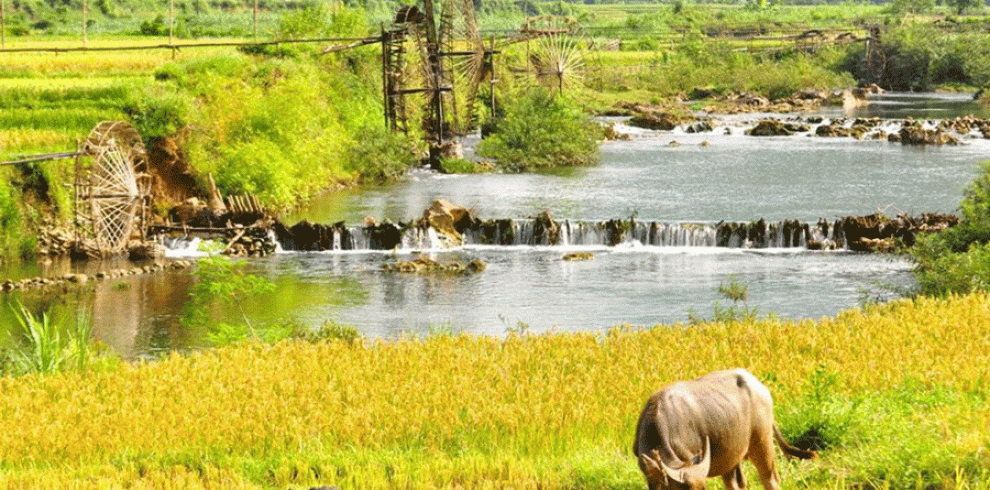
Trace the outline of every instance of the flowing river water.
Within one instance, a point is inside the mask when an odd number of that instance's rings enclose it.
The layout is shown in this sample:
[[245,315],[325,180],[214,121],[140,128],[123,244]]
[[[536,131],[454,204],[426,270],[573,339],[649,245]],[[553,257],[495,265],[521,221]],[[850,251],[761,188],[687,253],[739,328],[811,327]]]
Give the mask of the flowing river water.
[[[315,328],[327,320],[353,325],[368,337],[392,338],[440,331],[500,335],[511,329],[542,331],[603,330],[619,324],[648,325],[688,320],[689,316],[711,317],[715,301],[730,305],[716,290],[733,280],[748,286],[748,306],[787,318],[817,318],[857,306],[865,296],[889,296],[888,287],[911,287],[910,263],[903,258],[843,251],[808,251],[802,247],[734,248],[674,242],[660,246],[632,238],[612,247],[571,238],[565,246],[468,244],[452,250],[411,248],[388,252],[364,250],[283,253],[249,261],[249,267],[278,284],[275,293],[240,303],[244,314],[258,325],[293,319]],[[547,210],[555,219],[587,224],[616,218],[702,228],[723,221],[833,220],[846,215],[955,212],[965,184],[977,174],[978,163],[990,156],[990,140],[965,137],[963,146],[915,147],[883,141],[808,136],[754,137],[743,134],[759,115],[720,117],[715,131],[697,134],[646,131],[620,126],[632,139],[603,144],[601,165],[546,174],[445,176],[416,170],[406,182],[386,187],[349,190],[316,199],[283,219],[289,224],[302,219],[326,224],[343,220],[358,227],[365,216],[402,222],[421,215],[434,199],[443,198],[473,210],[478,217],[523,219]],[[187,272],[130,276],[63,292],[5,294],[0,302],[22,301],[38,311],[52,305],[66,313],[82,308],[91,312],[96,337],[127,357],[152,355],[169,350],[207,346],[205,333],[184,328],[179,320],[191,280]],[[949,118],[981,110],[964,95],[889,95],[854,114],[823,112],[825,117]],[[479,258],[488,264],[484,272],[468,275],[390,273],[381,268],[399,258],[410,260],[422,253],[440,262]],[[59,262],[10,273],[56,275],[104,266]],[[594,253],[592,260],[564,261],[561,256],[575,250]],[[6,304],[0,316],[5,325],[13,322]]]

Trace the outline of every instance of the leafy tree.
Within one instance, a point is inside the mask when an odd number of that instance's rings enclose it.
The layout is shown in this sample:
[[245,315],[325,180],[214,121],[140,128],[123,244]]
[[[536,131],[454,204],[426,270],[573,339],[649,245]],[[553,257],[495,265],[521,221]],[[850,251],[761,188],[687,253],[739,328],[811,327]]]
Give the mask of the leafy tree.
[[946,0],[946,4],[954,9],[958,15],[963,15],[969,12],[980,9],[983,5],[983,0]]

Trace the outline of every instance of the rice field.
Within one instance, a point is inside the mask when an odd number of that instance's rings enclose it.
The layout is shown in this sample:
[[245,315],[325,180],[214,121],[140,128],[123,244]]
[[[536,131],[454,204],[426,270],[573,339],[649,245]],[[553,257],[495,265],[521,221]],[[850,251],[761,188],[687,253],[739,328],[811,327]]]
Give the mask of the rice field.
[[[155,70],[171,61],[214,53],[235,52],[234,47],[210,46],[176,50],[156,49],[125,51],[13,52],[0,53],[0,160],[14,159],[21,155],[67,151],[75,149],[76,141],[84,138],[97,123],[107,120],[123,120],[127,118],[119,108],[135,89],[152,83]],[[116,37],[105,39],[90,39],[86,46],[92,48],[148,47],[165,44],[167,40],[144,37]],[[48,39],[44,40],[16,39],[7,43],[7,49],[70,49],[82,47],[81,41],[74,39]],[[218,39],[213,42],[235,41],[230,39]]]
[[[778,420],[788,439],[821,449],[819,460],[781,463],[785,488],[990,488],[990,384],[990,295],[976,294],[944,300],[918,299],[846,312],[833,319],[663,326],[646,329],[620,327],[601,333],[510,335],[505,338],[442,335],[352,346],[343,342],[246,344],[136,364],[112,363],[86,371],[0,379],[0,488],[308,488],[327,484],[350,488],[526,488],[559,489],[642,488],[644,483],[629,449],[639,411],[648,395],[667,382],[733,366],[746,367],[764,381],[775,395]],[[750,484],[757,484],[748,465]]]

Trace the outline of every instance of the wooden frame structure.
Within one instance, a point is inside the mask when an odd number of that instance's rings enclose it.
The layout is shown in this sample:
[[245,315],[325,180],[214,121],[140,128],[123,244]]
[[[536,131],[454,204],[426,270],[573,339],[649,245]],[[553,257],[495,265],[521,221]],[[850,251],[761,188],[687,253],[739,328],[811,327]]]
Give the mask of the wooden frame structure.
[[[151,198],[150,176],[142,171],[147,163],[145,149],[139,133],[126,122],[106,121],[96,125],[83,144],[75,162],[75,220],[76,242],[87,255],[97,258],[109,256],[125,251],[134,231],[139,230],[143,234],[143,224],[148,223],[148,210]],[[85,155],[92,156],[92,163],[85,165],[81,157]]]

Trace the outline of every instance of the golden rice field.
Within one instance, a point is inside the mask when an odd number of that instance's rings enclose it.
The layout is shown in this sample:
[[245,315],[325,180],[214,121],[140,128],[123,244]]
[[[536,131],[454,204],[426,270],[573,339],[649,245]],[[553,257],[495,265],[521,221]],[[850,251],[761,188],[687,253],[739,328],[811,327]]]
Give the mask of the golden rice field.
[[[84,138],[95,125],[101,121],[127,118],[118,108],[122,96],[134,88],[152,84],[154,70],[171,61],[214,54],[234,53],[236,48],[228,46],[197,46],[178,49],[148,49],[117,51],[67,51],[63,52],[29,51],[0,52],[0,160],[17,158],[22,155],[75,150],[76,141]],[[92,38],[85,44],[89,49],[147,47],[167,44],[167,39],[140,37],[116,37],[108,39]],[[84,47],[80,39],[31,40],[15,38],[7,41],[7,50],[74,49]],[[232,39],[217,39],[209,41],[217,43],[240,41]],[[177,40],[178,44],[191,42]]]
[[776,396],[778,420],[791,441],[813,428],[835,437],[817,460],[782,463],[784,488],[990,488],[990,331],[990,295],[976,294],[947,300],[919,299],[846,312],[833,319],[797,322],[776,320],[691,327],[617,328],[605,333],[575,333],[495,337],[443,336],[350,346],[340,342],[311,344],[295,340],[271,345],[251,343],[148,362],[53,375],[0,379],[0,489],[176,489],[307,488],[326,484],[345,488],[471,488],[564,489],[642,488],[644,484],[630,452],[636,418],[647,396],[666,382],[728,367],[744,366],[766,382]]

